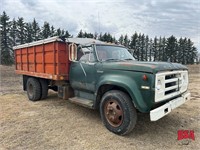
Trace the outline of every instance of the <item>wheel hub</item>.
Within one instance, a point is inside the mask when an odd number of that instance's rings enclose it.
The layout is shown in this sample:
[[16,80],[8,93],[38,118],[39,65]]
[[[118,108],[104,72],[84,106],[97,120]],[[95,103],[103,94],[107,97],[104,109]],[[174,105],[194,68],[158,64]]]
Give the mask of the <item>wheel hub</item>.
[[120,105],[119,104],[116,100],[108,100],[108,101],[105,105],[104,109],[105,115],[107,120],[112,126],[117,127],[121,125],[123,120],[123,112]]

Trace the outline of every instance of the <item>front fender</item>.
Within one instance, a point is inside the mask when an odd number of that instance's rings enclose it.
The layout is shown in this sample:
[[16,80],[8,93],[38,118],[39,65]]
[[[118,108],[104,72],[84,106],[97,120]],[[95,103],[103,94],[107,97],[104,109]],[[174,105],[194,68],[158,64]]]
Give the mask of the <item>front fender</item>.
[[128,76],[123,75],[115,75],[111,74],[113,75],[103,75],[101,76],[97,85],[96,92],[96,94],[102,85],[112,85],[120,87],[127,91],[131,97],[133,103],[137,109],[141,112],[148,112],[149,110],[149,108],[145,102],[141,94],[140,88],[139,88],[134,79]]

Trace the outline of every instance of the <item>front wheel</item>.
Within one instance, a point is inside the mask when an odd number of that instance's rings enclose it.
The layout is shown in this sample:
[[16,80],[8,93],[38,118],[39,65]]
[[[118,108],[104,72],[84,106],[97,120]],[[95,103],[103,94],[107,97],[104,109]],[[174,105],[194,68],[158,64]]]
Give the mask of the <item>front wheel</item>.
[[137,115],[136,110],[131,101],[130,97],[125,93],[121,91],[117,90],[113,90],[106,92],[103,96],[100,105],[100,110],[101,118],[104,124],[108,130],[116,134],[120,135],[124,135],[130,133],[135,126],[136,124],[137,119]]

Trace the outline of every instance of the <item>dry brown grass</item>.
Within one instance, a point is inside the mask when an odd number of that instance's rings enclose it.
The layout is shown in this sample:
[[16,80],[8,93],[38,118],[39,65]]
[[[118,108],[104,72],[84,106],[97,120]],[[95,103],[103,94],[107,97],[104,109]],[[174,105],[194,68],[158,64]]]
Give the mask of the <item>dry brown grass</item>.
[[194,65],[187,65],[187,66],[189,70],[190,74],[199,74],[200,72],[200,64],[196,65],[198,64]]
[[[195,149],[200,149],[200,131],[199,127],[200,121],[200,73],[190,73],[190,84],[189,89],[192,94],[192,100],[174,111],[165,117],[156,122],[149,122],[149,114],[139,114],[138,123],[132,133],[127,136],[118,136],[110,132],[102,125],[99,114],[98,112],[73,104],[67,101],[57,98],[57,94],[50,91],[48,99],[37,102],[28,101],[26,93],[22,91],[21,77],[14,73],[14,67],[10,67],[0,66],[1,71],[0,104],[0,149],[11,149],[9,150],[17,149],[21,150],[32,149],[87,149],[135,149]],[[195,141],[189,140],[177,141],[177,131],[181,129],[186,130],[195,130]]]

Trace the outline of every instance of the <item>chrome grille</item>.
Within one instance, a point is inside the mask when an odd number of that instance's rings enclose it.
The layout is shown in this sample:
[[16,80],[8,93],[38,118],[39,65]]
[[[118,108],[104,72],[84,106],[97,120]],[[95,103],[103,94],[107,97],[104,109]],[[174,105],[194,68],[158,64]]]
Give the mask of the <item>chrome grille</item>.
[[165,78],[165,95],[167,95],[174,92],[178,91],[180,85],[179,84],[179,78],[180,74],[173,74],[171,75],[166,75]]
[[155,100],[156,102],[160,101],[165,100],[178,95],[186,91],[187,90],[188,82],[188,71],[172,71],[170,72],[157,73],[156,75],[155,90]]

